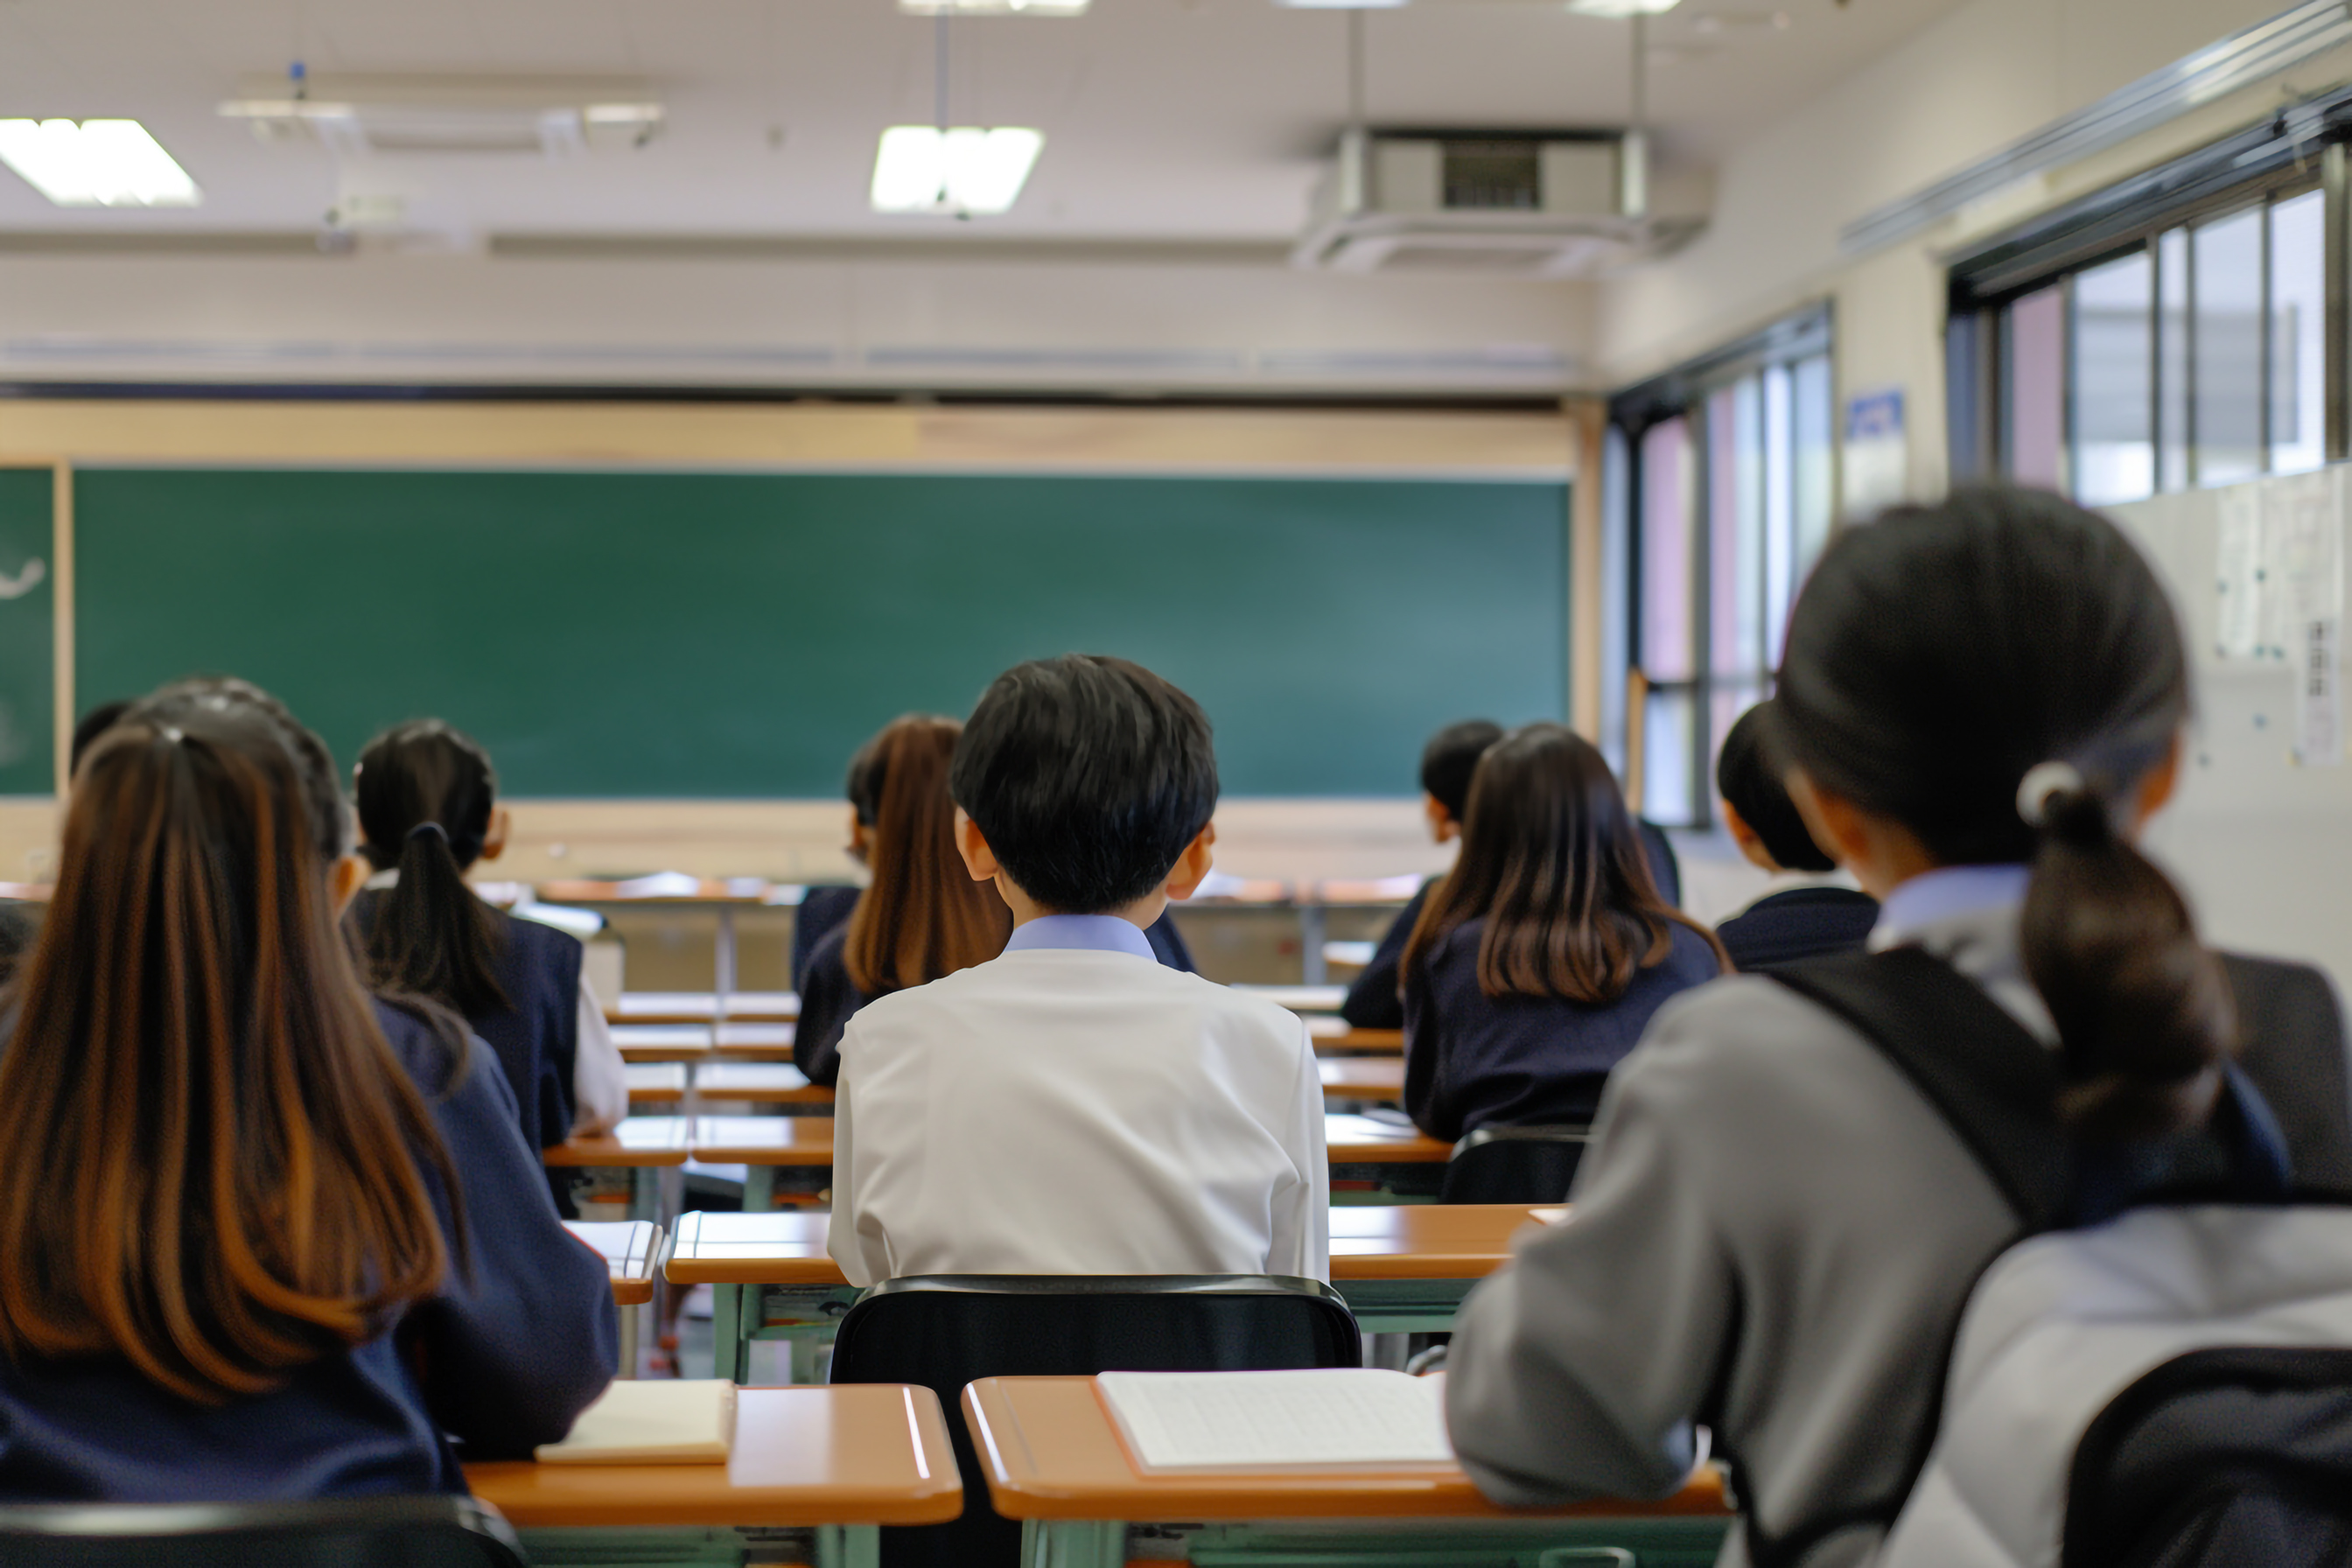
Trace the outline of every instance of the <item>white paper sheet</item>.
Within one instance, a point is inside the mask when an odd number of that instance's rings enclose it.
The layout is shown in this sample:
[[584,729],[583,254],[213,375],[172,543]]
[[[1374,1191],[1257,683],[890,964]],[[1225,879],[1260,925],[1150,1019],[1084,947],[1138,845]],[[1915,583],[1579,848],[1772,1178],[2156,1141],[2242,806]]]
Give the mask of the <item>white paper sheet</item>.
[[1395,1372],[1353,1368],[1302,1371],[1177,1373],[1104,1373],[1096,1380],[1138,1463],[1150,1470],[1444,1464],[1453,1458],[1442,1415],[1442,1377],[1415,1378]]

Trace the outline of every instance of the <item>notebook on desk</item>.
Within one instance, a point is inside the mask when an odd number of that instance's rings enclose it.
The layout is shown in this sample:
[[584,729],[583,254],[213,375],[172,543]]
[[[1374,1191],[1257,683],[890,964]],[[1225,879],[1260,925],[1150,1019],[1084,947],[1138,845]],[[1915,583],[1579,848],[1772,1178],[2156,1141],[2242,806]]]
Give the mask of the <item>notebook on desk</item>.
[[730,1456],[735,1426],[736,1384],[725,1380],[623,1380],[615,1382],[577,1418],[562,1442],[538,1447],[534,1454],[539,1462],[555,1464],[724,1464]]
[[1307,1473],[1453,1466],[1442,1410],[1443,1377],[1414,1378],[1391,1371],[1344,1368],[1293,1371],[1164,1373],[1108,1372],[1096,1376],[1097,1388],[1139,1474],[1277,1470]]

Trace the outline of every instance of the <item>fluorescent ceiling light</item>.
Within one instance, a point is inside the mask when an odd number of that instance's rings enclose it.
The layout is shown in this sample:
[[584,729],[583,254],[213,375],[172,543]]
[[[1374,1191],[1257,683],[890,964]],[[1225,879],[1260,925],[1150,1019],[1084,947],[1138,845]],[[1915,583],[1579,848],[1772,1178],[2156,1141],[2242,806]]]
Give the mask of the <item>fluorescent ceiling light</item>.
[[899,0],[898,8],[903,15],[935,16],[944,13],[959,16],[1023,16],[1046,17],[1079,16],[1087,11],[1089,0]]
[[1582,16],[1612,18],[1626,18],[1637,15],[1657,15],[1672,10],[1680,0],[1568,0],[1567,8],[1570,13]]
[[1401,8],[1408,4],[1408,0],[1276,0],[1276,4],[1284,8],[1333,10],[1360,10]]
[[201,200],[195,184],[137,121],[123,119],[52,120],[0,119],[0,160],[54,204],[66,206],[194,206]]
[[871,206],[879,212],[941,212],[978,215],[1001,214],[1013,206],[1043,146],[1043,133],[1032,129],[958,127],[942,132],[938,127],[908,125],[887,128],[880,139],[871,188]]

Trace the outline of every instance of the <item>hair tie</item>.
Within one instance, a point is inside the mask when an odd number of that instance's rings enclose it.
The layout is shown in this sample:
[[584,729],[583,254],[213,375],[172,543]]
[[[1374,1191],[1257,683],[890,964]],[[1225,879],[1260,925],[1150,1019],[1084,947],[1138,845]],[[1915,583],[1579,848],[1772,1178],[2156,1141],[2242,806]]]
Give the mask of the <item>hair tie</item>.
[[2086,789],[2085,780],[2078,769],[2071,763],[2055,760],[2040,763],[2026,772],[2017,790],[2016,802],[2018,814],[2028,825],[2040,829],[2048,824],[2052,800],[2059,795],[2080,794]]
[[409,830],[406,838],[413,841],[428,834],[441,838],[446,846],[449,843],[447,832],[441,824],[430,819],[418,823]]

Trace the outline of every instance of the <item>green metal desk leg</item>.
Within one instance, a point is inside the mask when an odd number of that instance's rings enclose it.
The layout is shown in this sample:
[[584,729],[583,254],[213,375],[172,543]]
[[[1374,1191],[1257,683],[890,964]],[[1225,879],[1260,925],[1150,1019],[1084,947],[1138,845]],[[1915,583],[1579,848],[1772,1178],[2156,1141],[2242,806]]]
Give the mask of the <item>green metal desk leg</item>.
[[1126,1524],[1117,1521],[1024,1521],[1020,1568],[1124,1568]]
[[745,1345],[741,1329],[743,1288],[735,1284],[720,1283],[713,1285],[713,1313],[714,1377],[740,1383],[744,1381]]
[[751,1164],[747,1166],[742,1200],[742,1211],[747,1214],[766,1214],[774,1208],[776,1167],[770,1165]]
[[640,1165],[632,1168],[630,1219],[640,1221],[656,1221],[659,1211],[659,1170],[656,1167]]
[[825,1526],[816,1529],[814,1540],[816,1563],[814,1568],[879,1568],[880,1556],[878,1527],[871,1525],[857,1526]]

